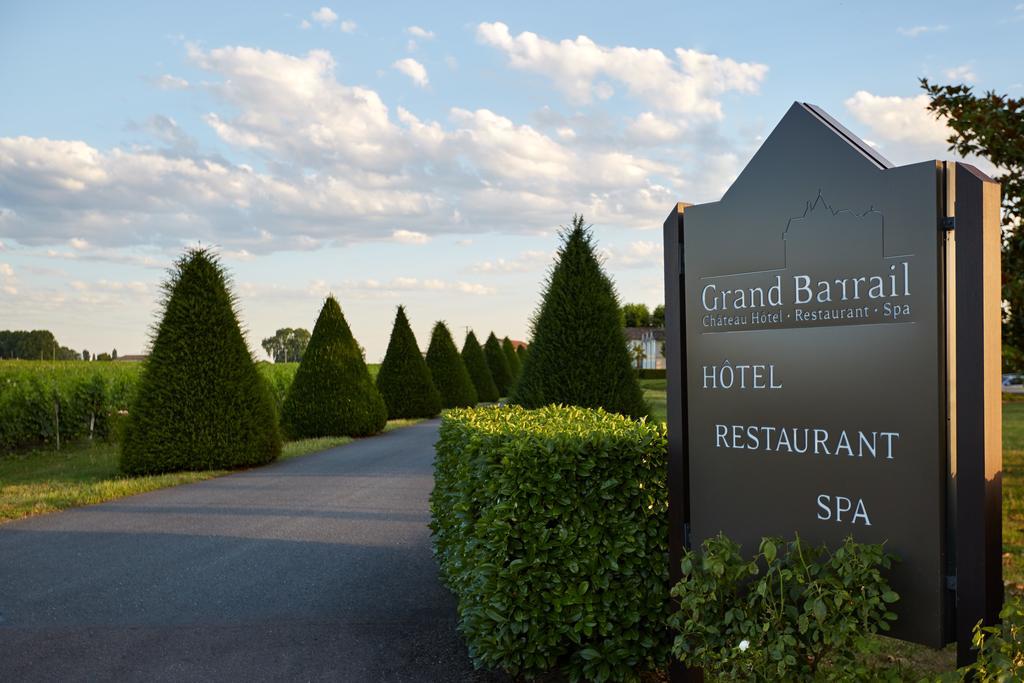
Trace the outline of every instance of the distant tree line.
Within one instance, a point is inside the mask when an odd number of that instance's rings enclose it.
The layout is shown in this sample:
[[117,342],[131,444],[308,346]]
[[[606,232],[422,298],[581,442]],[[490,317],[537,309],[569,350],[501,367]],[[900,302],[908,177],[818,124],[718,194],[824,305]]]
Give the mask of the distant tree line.
[[73,349],[60,345],[53,333],[47,330],[22,331],[0,330],[0,359],[17,360],[48,360],[53,361],[86,360],[106,361],[117,360],[118,356],[117,349],[92,355],[89,350],[84,350],[79,353]]
[[51,331],[45,330],[21,331],[0,330],[0,358],[7,359],[38,360],[77,360],[81,358],[80,354],[72,349],[60,345]]
[[624,327],[651,327],[660,328],[665,326],[665,306],[660,304],[651,311],[646,304],[640,303],[627,303],[622,305],[621,310]]

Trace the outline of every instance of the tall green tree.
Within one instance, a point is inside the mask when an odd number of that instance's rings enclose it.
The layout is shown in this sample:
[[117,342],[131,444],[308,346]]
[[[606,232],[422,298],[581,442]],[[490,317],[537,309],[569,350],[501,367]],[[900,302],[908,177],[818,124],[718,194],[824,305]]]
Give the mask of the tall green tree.
[[387,422],[387,408],[366,366],[362,351],[354,338],[337,301],[332,295],[325,300],[309,343],[284,402],[282,413],[282,424],[285,434],[291,439],[331,436],[366,436],[381,431]]
[[653,310],[651,314],[650,325],[656,328],[665,328],[665,308],[664,304],[658,304]]
[[1003,299],[1006,303],[1003,310],[1003,341],[1020,352],[1024,350],[1024,123],[1024,98],[1013,98],[990,91],[983,96],[974,95],[972,87],[964,85],[938,85],[921,78],[921,85],[930,98],[929,109],[946,122],[953,132],[947,141],[951,150],[963,156],[976,155],[984,157],[1003,172],[994,179],[1002,184],[1003,232],[1002,267],[1003,275]]
[[512,385],[517,380],[521,369],[521,364],[515,348],[509,338],[505,337],[501,342],[503,351],[506,358],[510,374]]
[[120,467],[128,474],[148,474],[185,470],[223,469],[259,465],[276,459],[282,446],[278,425],[276,406],[267,383],[261,377],[239,326],[235,298],[229,288],[228,276],[215,255],[207,249],[191,249],[177,261],[168,281],[163,286],[162,319],[154,335],[122,441]]
[[434,385],[429,368],[418,346],[403,306],[398,306],[395,321],[387,350],[376,379],[376,385],[386,403],[389,419],[428,418],[436,416],[441,411],[441,395]]
[[302,328],[282,328],[277,330],[274,336],[262,340],[261,345],[275,363],[290,362],[300,362],[310,339],[310,332]]
[[598,408],[635,417],[647,416],[648,410],[636,374],[633,370],[621,322],[622,316],[617,295],[596,254],[591,232],[581,216],[574,216],[570,227],[563,230],[555,265],[547,278],[541,302],[533,319],[530,350],[510,401],[531,409],[554,403]]
[[474,332],[468,331],[461,354],[466,367],[475,387],[479,401],[488,403],[497,401],[500,396],[483,350]]
[[473,407],[478,401],[476,389],[464,362],[455,345],[450,332],[444,322],[438,321],[434,327],[426,356],[426,362],[430,370],[433,381],[441,396],[442,408]]
[[513,379],[502,345],[492,331],[486,341],[483,348],[486,360],[496,387],[500,396],[507,396],[512,385]]
[[651,315],[646,304],[640,303],[627,303],[622,306],[623,323],[625,327],[650,327]]

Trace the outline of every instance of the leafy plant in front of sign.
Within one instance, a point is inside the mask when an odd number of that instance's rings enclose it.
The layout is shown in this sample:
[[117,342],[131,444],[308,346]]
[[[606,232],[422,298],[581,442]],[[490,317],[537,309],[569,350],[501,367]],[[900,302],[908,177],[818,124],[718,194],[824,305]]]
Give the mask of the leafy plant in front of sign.
[[823,668],[845,679],[878,679],[883,673],[873,670],[863,656],[877,649],[875,633],[888,631],[896,616],[889,608],[898,598],[883,574],[895,560],[879,545],[861,544],[848,537],[836,551],[808,545],[798,537],[787,543],[778,538],[764,537],[757,553],[751,560],[743,559],[738,545],[722,535],[705,540],[700,551],[684,551],[681,581],[671,590],[680,608],[668,621],[677,634],[672,653],[686,665],[729,680],[817,680],[827,675]]
[[978,681],[1024,681],[1024,602],[1018,596],[1005,603],[999,615],[1000,624],[991,626],[982,626],[981,622],[975,625],[972,638],[972,645],[977,651],[977,658],[975,662],[943,677],[943,681],[973,680]]

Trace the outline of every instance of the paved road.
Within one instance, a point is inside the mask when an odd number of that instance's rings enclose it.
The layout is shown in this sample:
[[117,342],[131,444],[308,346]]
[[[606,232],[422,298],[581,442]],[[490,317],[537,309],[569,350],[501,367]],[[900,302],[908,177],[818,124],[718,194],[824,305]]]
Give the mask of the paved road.
[[455,628],[454,599],[438,582],[427,526],[436,420],[320,453],[225,477],[0,526],[0,681],[67,680],[198,680],[487,681],[499,679],[474,671]]

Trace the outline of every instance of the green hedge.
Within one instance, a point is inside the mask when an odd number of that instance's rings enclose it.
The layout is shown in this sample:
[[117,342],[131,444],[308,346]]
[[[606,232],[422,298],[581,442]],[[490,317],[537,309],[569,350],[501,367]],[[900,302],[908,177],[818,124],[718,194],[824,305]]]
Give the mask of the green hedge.
[[419,348],[405,312],[404,306],[399,305],[389,344],[376,379],[376,385],[386,405],[388,419],[433,418],[440,413],[442,406],[441,395],[433,382],[430,370]]
[[121,445],[120,468],[123,473],[133,475],[224,469],[255,466],[271,462],[280,455],[282,444],[276,405],[268,382],[260,375],[241,329],[229,275],[214,252],[206,248],[190,249],[178,259],[163,286],[162,314],[131,406]]
[[666,371],[663,367],[662,369],[643,369],[639,370],[639,379],[643,380],[662,379],[666,379]]
[[575,680],[636,680],[641,672],[662,666],[668,657],[668,598],[666,444],[664,427],[599,410],[554,405],[535,410],[498,406],[450,411],[442,418],[435,462],[435,488],[430,498],[434,547],[444,580],[457,597],[460,627],[475,663],[529,678],[560,667]]
[[328,295],[314,327],[311,338],[284,403],[281,414],[282,429],[288,439],[315,438],[329,436],[367,436],[383,430],[387,420],[387,408],[365,363],[362,350],[354,338],[337,300]]

